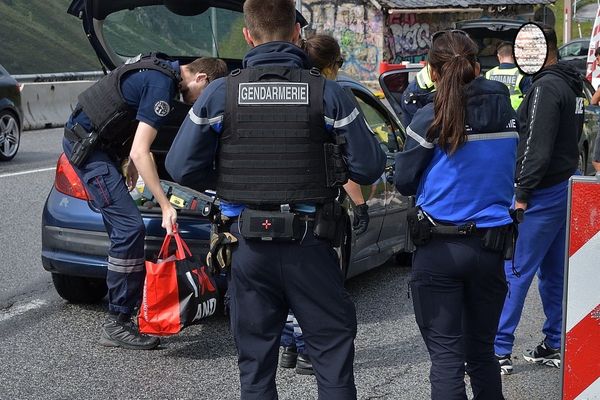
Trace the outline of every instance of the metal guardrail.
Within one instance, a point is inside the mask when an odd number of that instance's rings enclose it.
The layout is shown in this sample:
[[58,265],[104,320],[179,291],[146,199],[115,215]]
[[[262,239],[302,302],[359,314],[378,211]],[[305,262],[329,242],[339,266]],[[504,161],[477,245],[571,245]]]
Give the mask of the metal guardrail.
[[84,72],[73,72],[57,73],[35,74],[12,75],[18,82],[23,83],[52,82],[79,81],[97,80],[104,75],[104,71],[88,71]]

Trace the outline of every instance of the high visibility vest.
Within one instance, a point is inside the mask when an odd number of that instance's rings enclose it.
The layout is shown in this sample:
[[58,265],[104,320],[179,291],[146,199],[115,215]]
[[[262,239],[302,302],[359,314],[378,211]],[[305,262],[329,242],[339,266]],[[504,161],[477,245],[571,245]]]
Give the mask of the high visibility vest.
[[431,91],[429,90],[435,89],[435,84],[431,79],[429,72],[429,66],[426,66],[419,71],[416,76],[417,83],[418,85],[421,89]]
[[523,96],[520,86],[521,81],[524,77],[516,67],[508,69],[500,69],[498,66],[486,72],[485,77],[490,80],[498,81],[506,85],[509,90],[512,107],[516,110],[522,102]]

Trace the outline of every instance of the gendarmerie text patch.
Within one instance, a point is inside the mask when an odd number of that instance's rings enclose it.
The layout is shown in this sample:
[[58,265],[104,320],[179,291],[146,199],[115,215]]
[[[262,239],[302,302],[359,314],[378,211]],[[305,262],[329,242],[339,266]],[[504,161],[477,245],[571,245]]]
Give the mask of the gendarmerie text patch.
[[309,105],[309,87],[308,83],[289,82],[255,82],[253,83],[240,83],[238,91],[238,105]]

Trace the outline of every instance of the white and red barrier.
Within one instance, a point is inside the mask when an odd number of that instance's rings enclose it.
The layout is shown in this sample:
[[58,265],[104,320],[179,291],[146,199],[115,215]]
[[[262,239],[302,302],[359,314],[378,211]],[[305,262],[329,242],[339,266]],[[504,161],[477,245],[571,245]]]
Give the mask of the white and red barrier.
[[563,301],[563,315],[562,392],[563,400],[583,400],[600,399],[600,180],[594,177],[578,177],[571,178],[569,190],[569,204],[567,236],[568,250],[565,273],[565,289]]

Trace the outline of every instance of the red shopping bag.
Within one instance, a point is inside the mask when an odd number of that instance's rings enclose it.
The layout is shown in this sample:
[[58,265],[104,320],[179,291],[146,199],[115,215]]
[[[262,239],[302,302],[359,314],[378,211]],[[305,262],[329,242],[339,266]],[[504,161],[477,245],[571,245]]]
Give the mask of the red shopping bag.
[[170,335],[178,333],[185,327],[214,314],[217,308],[218,289],[199,258],[193,256],[178,232],[174,232],[173,236],[176,241],[177,246],[174,254],[169,254],[170,235],[166,236],[156,261],[146,261],[146,275],[142,302],[138,318],[139,329],[141,333],[157,335]]

